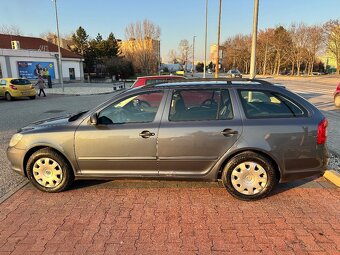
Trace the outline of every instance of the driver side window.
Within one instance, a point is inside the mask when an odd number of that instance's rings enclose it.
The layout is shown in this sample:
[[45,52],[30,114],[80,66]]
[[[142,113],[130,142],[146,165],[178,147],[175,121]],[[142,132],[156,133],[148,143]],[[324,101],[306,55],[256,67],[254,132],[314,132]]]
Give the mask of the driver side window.
[[148,92],[140,94],[133,95],[113,103],[100,112],[98,118],[98,124],[113,124],[136,123],[140,123],[151,122],[154,120],[164,93],[161,91],[157,91],[155,92]]

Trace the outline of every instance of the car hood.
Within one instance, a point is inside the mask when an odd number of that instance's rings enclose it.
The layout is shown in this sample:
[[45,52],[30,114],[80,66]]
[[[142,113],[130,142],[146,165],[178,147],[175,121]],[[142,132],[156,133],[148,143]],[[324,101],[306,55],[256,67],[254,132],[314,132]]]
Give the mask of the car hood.
[[48,129],[56,127],[69,126],[71,126],[73,122],[69,120],[71,120],[71,118],[82,112],[78,112],[78,113],[65,115],[63,116],[59,116],[45,119],[33,122],[30,124],[18,130],[20,131],[17,132],[23,132],[38,129],[44,129],[48,128]]

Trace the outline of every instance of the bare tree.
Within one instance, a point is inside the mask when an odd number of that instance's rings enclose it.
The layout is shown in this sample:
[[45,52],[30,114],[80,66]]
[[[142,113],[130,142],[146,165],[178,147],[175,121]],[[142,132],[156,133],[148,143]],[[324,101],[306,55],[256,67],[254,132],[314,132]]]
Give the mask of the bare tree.
[[313,71],[314,67],[314,63],[316,62],[316,57],[319,52],[321,49],[323,40],[322,29],[320,26],[316,25],[310,27],[307,27],[306,33],[307,31],[307,42],[306,46],[307,52],[307,71],[308,75],[311,75]]
[[155,24],[148,20],[144,20],[143,22],[132,23],[125,28],[125,34],[127,41],[122,43],[121,48],[122,52],[133,64],[136,70],[144,73],[149,74],[156,71],[158,62],[159,52],[159,46],[160,30],[159,26]]
[[190,45],[188,40],[184,39],[180,41],[178,48],[180,53],[179,56],[179,63],[184,66],[185,71],[186,70],[188,62],[188,58],[189,60],[191,58],[192,50],[192,45]]
[[325,37],[326,37],[327,48],[328,52],[332,54],[334,57],[336,61],[337,67],[337,73],[340,74],[340,22],[337,18],[337,20],[330,20],[324,24],[323,28]]
[[0,28],[0,33],[4,34],[13,35],[22,35],[22,33],[19,27],[15,25],[2,25]]
[[179,59],[178,54],[175,50],[170,50],[168,54],[168,60],[170,63],[175,64],[179,63]]

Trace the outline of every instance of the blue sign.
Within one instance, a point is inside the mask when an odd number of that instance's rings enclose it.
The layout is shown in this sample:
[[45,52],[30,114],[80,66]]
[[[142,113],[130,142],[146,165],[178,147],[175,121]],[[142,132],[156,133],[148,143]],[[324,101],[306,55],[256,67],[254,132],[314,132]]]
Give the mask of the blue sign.
[[45,78],[49,75],[50,75],[52,79],[55,79],[55,75],[54,64],[53,62],[38,62],[22,61],[18,61],[17,63],[18,65],[19,77],[23,78],[32,79],[37,79],[39,75],[40,75]]

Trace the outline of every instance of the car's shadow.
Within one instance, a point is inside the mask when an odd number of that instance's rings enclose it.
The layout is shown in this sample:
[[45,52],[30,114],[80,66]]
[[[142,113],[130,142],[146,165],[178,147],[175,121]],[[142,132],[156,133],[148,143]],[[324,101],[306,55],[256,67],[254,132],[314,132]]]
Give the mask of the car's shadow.
[[[164,188],[224,188],[222,182],[214,182],[192,181],[172,180],[138,179],[115,179],[111,180],[79,180],[75,181],[73,185],[68,190],[95,189],[141,189]],[[295,188],[302,188],[306,189],[315,188],[336,188],[333,184],[329,182],[324,179],[320,179],[320,175],[298,180],[286,183],[279,183],[268,196],[269,197],[275,196]]]

